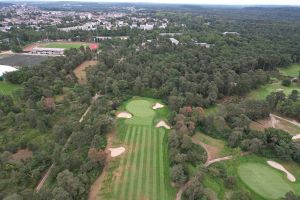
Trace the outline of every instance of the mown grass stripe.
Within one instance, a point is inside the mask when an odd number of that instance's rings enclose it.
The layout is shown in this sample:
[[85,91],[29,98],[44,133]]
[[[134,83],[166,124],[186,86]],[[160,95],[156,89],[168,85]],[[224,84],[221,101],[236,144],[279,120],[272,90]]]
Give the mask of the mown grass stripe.
[[160,128],[158,132],[159,134],[159,147],[160,157],[159,155],[160,163],[160,167],[159,165],[161,175],[160,180],[160,188],[162,192],[161,193],[162,199],[168,199],[167,193],[165,187],[165,178],[164,167],[165,165],[163,156],[164,152],[163,145],[163,141],[165,133],[165,130],[161,129]]
[[158,198],[157,181],[157,175],[159,172],[157,164],[157,160],[156,158],[160,156],[160,153],[158,148],[159,140],[159,133],[155,130],[157,129],[152,128],[153,131],[152,132],[153,135],[152,136],[154,140],[153,147],[153,158],[152,162],[153,166],[153,174],[152,178],[153,184],[152,190],[154,191],[152,193],[153,199],[161,199],[159,198]]
[[154,186],[153,180],[152,178],[154,175],[153,158],[152,156],[154,152],[152,151],[154,151],[153,144],[155,142],[154,139],[153,134],[154,136],[154,129],[152,127],[148,128],[152,131],[150,131],[151,135],[150,133],[151,143],[149,148],[150,156],[150,165],[149,163],[150,168],[149,172],[150,176],[148,180],[147,180],[149,183],[148,197],[150,198],[153,197],[153,189],[152,189]]
[[142,199],[141,195],[142,193],[142,186],[144,178],[144,176],[146,173],[145,168],[144,170],[145,154],[145,146],[147,134],[146,130],[148,129],[144,126],[143,126],[141,134],[142,138],[141,146],[140,151],[141,154],[139,158],[139,165],[138,178],[136,194],[136,199]]
[[[119,194],[120,190],[122,187],[122,182],[120,181],[122,176],[123,176],[124,172],[122,169],[121,172],[122,174],[116,178],[113,190],[114,197],[115,196],[118,194]],[[128,145],[128,140],[130,140],[130,136],[133,134],[131,134],[132,126],[126,126],[125,131],[125,137],[124,144],[127,145]],[[120,170],[124,165],[125,161],[127,157],[125,154],[121,159],[118,170]],[[126,152],[125,153],[126,155]]]
[[142,128],[141,126],[137,126],[137,129],[135,135],[136,133],[137,137],[136,142],[132,145],[135,147],[134,150],[133,155],[132,153],[133,158],[132,165],[131,163],[131,168],[129,172],[129,184],[128,189],[126,192],[127,199],[134,199],[134,187],[135,189],[137,187],[136,183],[137,185],[138,176],[137,178],[138,172],[138,168],[137,163],[138,165],[137,159],[139,156],[140,150],[141,132]]
[[126,191],[128,191],[128,183],[129,177],[128,179],[130,169],[131,167],[133,156],[134,149],[134,145],[136,142],[137,135],[136,132],[136,126],[133,126],[132,130],[131,132],[132,136],[129,142],[128,141],[128,146],[130,149],[127,157],[127,161],[124,170],[125,171],[122,183],[122,189],[120,193],[120,199],[124,199]]
[[161,177],[163,172],[161,171],[160,166],[160,158],[161,154],[160,147],[161,143],[160,145],[160,135],[159,135],[160,133],[158,129],[154,129],[156,130],[155,132],[157,135],[157,149],[156,164],[156,168],[157,184],[156,186],[158,195],[158,199],[163,199],[163,195],[162,197],[163,191],[161,189],[161,183],[160,179],[163,177]]
[[151,169],[151,165],[150,167],[151,161],[151,157],[150,159],[151,153],[151,138],[152,138],[151,134],[151,130],[147,129],[147,145],[145,150],[146,152],[146,175],[144,181],[145,179],[145,198],[148,199],[149,199],[150,191],[149,192],[150,184],[149,180]]

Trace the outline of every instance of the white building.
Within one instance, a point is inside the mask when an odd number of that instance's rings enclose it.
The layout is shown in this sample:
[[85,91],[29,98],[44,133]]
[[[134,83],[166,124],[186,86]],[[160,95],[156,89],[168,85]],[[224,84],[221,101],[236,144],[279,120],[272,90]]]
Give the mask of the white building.
[[31,53],[34,54],[52,55],[64,55],[64,50],[66,49],[62,48],[42,48],[36,47],[32,49]]
[[173,44],[178,45],[179,43],[179,41],[174,38],[169,38],[172,43]]
[[15,68],[7,65],[0,65],[0,77],[2,77],[5,73],[19,70]]
[[240,35],[240,33],[236,32],[224,32],[223,35]]

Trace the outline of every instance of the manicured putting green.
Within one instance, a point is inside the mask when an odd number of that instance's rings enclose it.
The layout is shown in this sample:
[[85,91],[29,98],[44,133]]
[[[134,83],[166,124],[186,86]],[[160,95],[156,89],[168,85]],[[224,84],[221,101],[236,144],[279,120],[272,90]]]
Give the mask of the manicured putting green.
[[293,188],[286,182],[289,180],[285,180],[283,175],[278,172],[274,169],[266,165],[265,165],[258,163],[247,163],[240,165],[238,168],[238,174],[239,176],[245,184],[255,192],[261,196],[267,199],[279,199],[283,197],[287,192],[292,191],[293,191]]
[[127,104],[126,109],[136,117],[148,117],[156,115],[152,108],[152,106],[153,106],[151,102],[146,100],[133,100]]

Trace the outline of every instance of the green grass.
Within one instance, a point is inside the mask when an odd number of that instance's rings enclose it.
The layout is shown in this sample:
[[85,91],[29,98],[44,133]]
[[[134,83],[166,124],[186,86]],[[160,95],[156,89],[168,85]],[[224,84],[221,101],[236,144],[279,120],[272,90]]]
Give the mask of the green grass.
[[289,87],[282,86],[280,81],[276,81],[276,82],[269,84],[264,85],[255,90],[254,90],[247,95],[248,98],[255,99],[265,99],[270,93],[275,92],[279,89],[283,89],[283,92],[287,95],[288,95],[294,90],[298,90],[300,93],[300,86],[295,83],[294,83]]
[[298,77],[299,76],[300,68],[300,64],[294,64],[287,67],[281,68],[280,67],[279,72],[282,74],[286,76],[294,77]]
[[171,187],[170,183],[167,144],[167,138],[168,130],[161,128],[155,128],[155,121],[159,119],[165,119],[168,113],[166,108],[156,111],[152,110],[152,107],[157,101],[153,99],[145,98],[135,98],[128,101],[120,107],[120,110],[127,111],[133,114],[133,119],[118,119],[118,128],[117,128],[119,139],[116,143],[126,147],[126,153],[114,160],[104,184],[99,194],[105,199],[128,199],[132,200],[147,199],[162,199],[166,200],[170,199],[174,199],[175,193],[175,189]]
[[214,147],[218,149],[219,151],[219,157],[221,157],[236,154],[235,150],[236,152],[237,150],[239,154],[240,152],[236,149],[234,149],[227,146],[223,140],[217,139],[207,135],[201,132],[198,132],[192,137],[206,144]]
[[5,95],[10,95],[15,91],[21,88],[21,86],[12,84],[2,81],[0,81],[0,94]]
[[291,186],[286,182],[288,181],[283,179],[283,178],[277,170],[273,169],[269,166],[258,163],[247,163],[240,165],[238,168],[238,173],[243,182],[247,185],[254,191],[260,195],[265,198],[276,199],[278,199],[282,197],[288,192],[293,190]]
[[[278,162],[284,166],[288,170],[297,178],[295,184],[287,180],[286,174],[271,167],[265,162],[269,159],[260,156],[252,155],[248,155],[246,156],[235,156],[235,159],[222,162],[211,165],[210,168],[214,168],[215,165],[223,165],[226,170],[228,175],[235,177],[237,181],[236,186],[232,189],[228,189],[224,186],[224,182],[221,178],[214,175],[214,173],[207,173],[204,180],[204,185],[208,187],[214,191],[217,195],[219,199],[223,199],[229,196],[234,191],[243,190],[248,191],[252,199],[259,200],[280,199],[281,195],[284,195],[286,190],[291,190],[300,196],[300,165],[296,163],[291,161],[285,162],[275,159],[274,161]],[[278,197],[268,196],[272,189],[276,189],[278,190],[272,193]],[[262,191],[261,188],[264,188],[265,186],[267,191]],[[278,188],[278,183],[282,185]]]
[[63,48],[67,49],[74,48],[80,48],[82,46],[87,46],[86,44],[82,44],[68,43],[49,43],[49,44],[42,46],[45,48]]

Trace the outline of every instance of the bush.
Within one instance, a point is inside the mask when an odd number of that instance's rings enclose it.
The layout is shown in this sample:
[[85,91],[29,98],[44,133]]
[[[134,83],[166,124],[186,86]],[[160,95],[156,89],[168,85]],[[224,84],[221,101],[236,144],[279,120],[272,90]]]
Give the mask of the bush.
[[290,79],[286,79],[282,81],[282,85],[288,87],[291,85],[291,80]]

